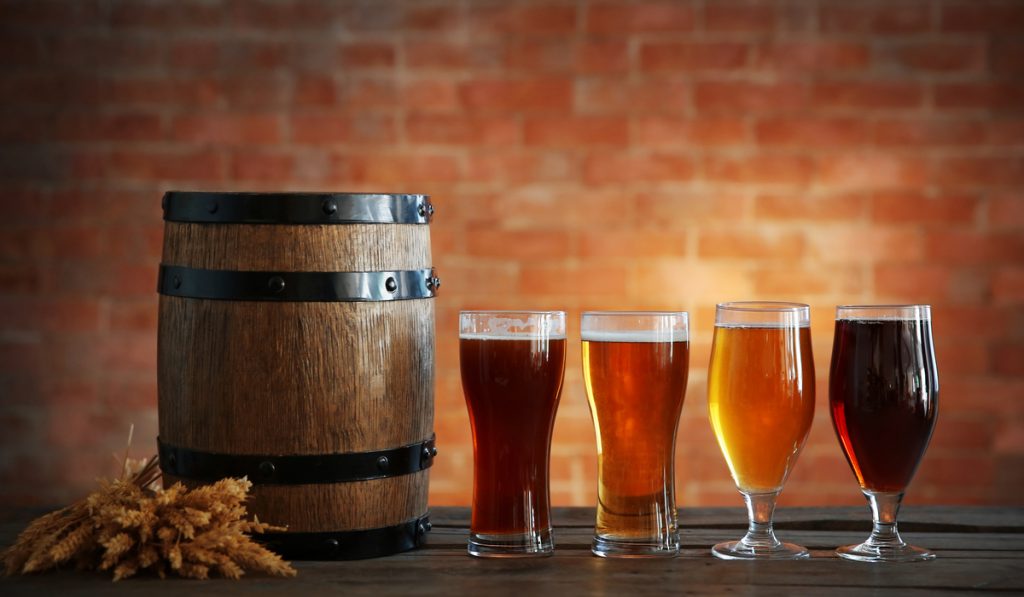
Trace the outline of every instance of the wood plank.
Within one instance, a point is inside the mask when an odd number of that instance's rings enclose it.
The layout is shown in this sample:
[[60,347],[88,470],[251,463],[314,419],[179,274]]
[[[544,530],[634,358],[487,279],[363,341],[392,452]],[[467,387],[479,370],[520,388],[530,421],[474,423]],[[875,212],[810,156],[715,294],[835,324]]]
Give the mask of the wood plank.
[[[712,557],[708,549],[714,541],[735,538],[743,530],[741,509],[684,509],[683,550],[675,559],[607,560],[590,554],[593,509],[555,509],[556,554],[542,559],[477,560],[466,555],[468,508],[433,508],[434,529],[424,549],[386,558],[353,562],[298,562],[299,577],[292,580],[252,578],[236,583],[220,580],[205,582],[161,582],[146,578],[111,585],[106,576],[68,572],[0,580],[0,594],[11,595],[50,593],[81,595],[103,590],[115,594],[175,595],[187,586],[190,594],[279,593],[370,595],[421,595],[445,593],[508,593],[615,594],[652,595],[704,593],[727,594],[787,594],[798,593],[861,594],[866,590],[881,594],[921,595],[944,591],[1024,592],[1024,532],[1014,531],[1024,526],[1024,511],[1012,508],[909,507],[908,519],[920,525],[943,526],[969,530],[905,532],[910,541],[935,549],[940,557],[933,562],[896,565],[864,564],[837,559],[832,551],[836,545],[863,540],[869,527],[860,508],[807,508],[780,511],[780,519],[799,526],[780,532],[784,539],[803,543],[812,549],[812,560],[793,562],[725,562]],[[8,544],[28,520],[24,512],[13,522],[9,514],[0,517],[0,544]],[[829,522],[857,523],[852,531],[829,528]],[[970,528],[999,528],[997,532],[970,531]]]

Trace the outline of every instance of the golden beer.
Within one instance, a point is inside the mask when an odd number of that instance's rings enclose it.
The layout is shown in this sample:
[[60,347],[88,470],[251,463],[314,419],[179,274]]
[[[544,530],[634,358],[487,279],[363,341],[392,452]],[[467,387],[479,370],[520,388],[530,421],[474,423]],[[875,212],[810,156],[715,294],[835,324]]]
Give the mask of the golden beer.
[[584,380],[596,434],[599,471],[594,553],[601,556],[675,555],[678,551],[677,515],[674,486],[674,453],[676,432],[684,400],[688,374],[689,346],[686,335],[686,316],[682,313],[590,313],[584,315],[582,349]]
[[768,493],[780,491],[807,438],[814,412],[815,380],[809,326],[722,326],[715,327],[714,341],[708,380],[708,400],[709,416],[716,436],[738,488],[745,493]]

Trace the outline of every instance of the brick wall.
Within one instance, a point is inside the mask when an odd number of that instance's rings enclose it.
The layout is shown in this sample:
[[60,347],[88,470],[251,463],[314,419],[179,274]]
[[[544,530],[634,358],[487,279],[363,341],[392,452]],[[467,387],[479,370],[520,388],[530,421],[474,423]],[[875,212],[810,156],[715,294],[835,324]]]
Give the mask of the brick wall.
[[[705,383],[715,302],[733,299],[792,299],[811,303],[819,390],[814,429],[782,499],[785,504],[862,503],[832,432],[825,406],[833,308],[836,303],[921,301],[933,304],[942,390],[940,425],[907,500],[920,503],[1021,503],[1024,477],[1024,2],[995,0],[581,1],[409,1],[405,2],[1,0],[0,22],[0,499],[5,503],[60,502],[76,496],[100,474],[109,474],[132,422],[140,455],[155,433],[155,275],[161,248],[160,196],[165,189],[388,190],[431,193],[439,209],[432,230],[436,264],[445,282],[437,306],[437,431],[442,455],[431,476],[435,504],[468,503],[471,472],[470,432],[458,378],[456,319],[460,308],[564,308],[574,342],[584,308],[687,309],[693,317],[692,373],[679,435],[677,472],[682,505],[739,503],[706,419]],[[593,504],[596,449],[581,382],[579,349],[571,350],[553,450],[553,497],[558,504]]]

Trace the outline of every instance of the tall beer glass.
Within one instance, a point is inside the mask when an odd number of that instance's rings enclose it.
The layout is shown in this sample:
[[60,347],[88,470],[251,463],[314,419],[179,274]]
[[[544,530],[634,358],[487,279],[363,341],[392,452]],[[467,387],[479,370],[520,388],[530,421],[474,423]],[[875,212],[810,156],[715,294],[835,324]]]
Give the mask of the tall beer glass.
[[709,416],[716,436],[734,479],[746,502],[749,519],[748,532],[741,540],[714,545],[713,554],[723,559],[794,559],[809,557],[804,547],[778,541],[773,531],[772,520],[776,500],[807,438],[814,412],[815,382],[809,323],[809,307],[800,303],[738,302],[718,305],[708,383]]
[[838,556],[859,561],[917,561],[935,558],[932,552],[905,544],[898,533],[896,519],[902,498],[928,446],[937,417],[939,386],[932,339],[930,306],[925,305],[900,306],[839,306],[837,310],[829,389],[832,421],[844,453],[871,507],[873,518],[873,530],[868,540],[859,545],[837,549]]
[[601,557],[675,556],[679,549],[674,483],[674,457],[675,439],[687,383],[689,350],[687,312],[589,312],[583,314],[581,324],[584,379],[597,439],[599,472],[596,529],[592,552]]
[[472,428],[474,451],[474,476],[471,527],[468,550],[471,555],[485,557],[550,555],[554,549],[549,502],[549,459],[552,431],[563,379],[566,341],[564,312],[463,311],[460,315],[460,359],[462,382]]

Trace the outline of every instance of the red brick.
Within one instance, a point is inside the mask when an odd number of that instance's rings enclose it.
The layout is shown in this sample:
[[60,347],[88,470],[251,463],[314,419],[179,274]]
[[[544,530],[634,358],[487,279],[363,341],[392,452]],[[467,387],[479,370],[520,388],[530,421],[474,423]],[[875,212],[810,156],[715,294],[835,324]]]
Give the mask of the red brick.
[[[299,2],[273,2],[265,0],[230,3],[230,11],[226,16],[235,27],[249,26],[258,29],[280,30],[315,29],[329,29],[335,25],[337,15],[335,11],[343,9],[345,5],[341,3]],[[356,26],[352,21],[346,21],[346,25]],[[346,16],[358,15],[358,11],[354,11]]]
[[1002,233],[998,234],[959,230],[936,230],[928,233],[927,242],[927,255],[932,262],[940,263],[975,264],[1018,263],[1024,262],[1024,235],[1017,233]]
[[951,186],[985,186],[989,187],[1003,185],[1010,186],[1024,184],[1024,158],[1002,157],[957,157],[938,160],[934,178],[935,183]]
[[942,30],[952,32],[976,32],[988,34],[999,33],[1018,34],[1024,27],[1024,7],[1015,2],[1006,2],[998,0],[971,0],[958,2],[948,2],[943,4],[940,21]]
[[469,255],[486,259],[527,260],[538,260],[545,261],[569,254],[571,238],[566,230],[499,230],[480,227],[473,227],[466,232],[466,244]]
[[473,111],[567,111],[571,108],[573,92],[571,83],[568,79],[550,78],[516,80],[500,79],[480,79],[461,84],[459,91],[460,102],[464,108]]
[[224,180],[225,160],[221,153],[208,150],[184,151],[132,150],[120,149],[111,152],[105,167],[107,173],[120,179],[164,181],[168,180],[183,181],[200,181],[207,182]]
[[913,230],[873,227],[838,226],[832,227],[818,226],[808,232],[809,254],[820,261],[828,263],[918,263],[924,254],[924,242],[920,232]]
[[235,71],[254,71],[279,69],[287,66],[289,55],[289,46],[281,40],[235,40],[222,46],[221,58],[219,66]]
[[1024,74],[1024,41],[1011,38],[995,38],[990,41],[991,45],[990,58],[991,67],[993,72],[1000,75],[1019,75]]
[[1017,342],[1011,343],[1005,342],[996,345],[992,349],[992,353],[993,369],[995,373],[1002,375],[1018,377],[1024,377],[1024,343]]
[[859,292],[862,287],[861,275],[859,267],[830,267],[826,270],[819,268],[804,268],[790,264],[779,266],[758,267],[753,273],[754,292],[760,297],[784,299],[791,296],[823,295],[850,294]]
[[752,156],[743,158],[720,157],[714,156],[706,158],[704,166],[705,175],[708,180],[722,182],[784,184],[807,184],[813,175],[813,162],[805,156],[756,154]]
[[951,282],[952,276],[948,268],[938,265],[883,264],[875,267],[874,282],[876,298],[929,303],[945,297]]
[[62,35],[49,37],[48,49],[49,63],[58,67],[73,68],[87,68],[94,65],[101,64],[107,67],[120,67],[126,70],[149,69],[161,66],[163,61],[163,52],[162,43],[156,39],[122,35],[112,36],[93,34],[78,34],[73,31],[65,31]]
[[934,101],[936,106],[940,108],[959,109],[983,109],[1017,111],[1024,102],[1024,85],[1002,82],[987,82],[985,83],[959,83],[937,84],[934,91]]
[[571,5],[550,3],[527,5],[510,3],[505,5],[482,6],[475,4],[470,6],[470,30],[487,34],[500,33],[521,33],[535,35],[560,35],[575,32],[577,16],[575,7]]
[[316,106],[314,107],[333,106],[338,100],[339,96],[335,80],[328,76],[297,74],[294,85],[293,98],[294,104],[299,107]]
[[585,297],[621,295],[626,279],[626,270],[622,267],[594,264],[570,265],[539,264],[523,269],[521,275],[521,293],[536,302],[532,297],[549,296],[565,297],[570,296]]
[[594,113],[606,112],[623,113],[642,111],[646,113],[675,114],[686,112],[689,87],[687,83],[676,79],[663,80],[651,79],[635,82],[624,81],[619,78],[601,78],[582,81],[577,90],[577,110],[581,112]]
[[946,304],[933,308],[933,326],[935,333],[952,338],[980,338],[999,338],[1024,336],[1024,319],[1014,307],[997,307],[987,303],[982,305],[954,305]]
[[764,119],[757,123],[755,130],[758,144],[768,146],[817,147],[849,147],[863,144],[866,139],[866,126],[862,120],[849,118],[813,119],[805,117],[797,118],[786,118]]
[[618,260],[631,261],[637,259],[668,257],[683,257],[686,253],[686,233],[666,234],[664,230],[653,228],[647,229],[631,228],[623,230],[599,230],[585,229],[581,231],[579,256],[585,259]]
[[452,6],[443,3],[435,6],[427,5],[410,5],[406,7],[402,20],[402,24],[405,29],[416,31],[450,31],[455,29],[462,23],[461,12],[458,7]]
[[663,117],[642,117],[634,120],[632,132],[632,140],[640,146],[649,147],[685,146],[689,147],[700,146],[741,145],[748,141],[747,126],[745,120],[737,118],[718,118],[712,117],[696,119],[683,119]]
[[340,99],[339,106],[352,111],[382,112],[392,110],[402,104],[398,85],[390,79],[358,79],[347,77],[340,85]]
[[16,0],[6,0],[0,7],[4,15],[4,23],[12,26],[21,25],[30,26],[63,25],[82,26],[90,24],[100,25],[102,12],[98,0],[87,0],[70,5],[60,0],[40,0],[33,2],[24,2]]
[[912,83],[888,82],[822,82],[815,85],[813,92],[814,105],[819,108],[865,108],[869,109],[882,108],[912,108],[921,106],[925,96],[923,87]]
[[509,41],[505,45],[503,63],[508,70],[520,70],[531,73],[554,72],[570,72],[573,62],[573,53],[571,41],[567,39],[525,39]]
[[385,144],[394,142],[397,137],[395,122],[389,117],[364,116],[360,117],[344,116],[329,113],[327,114],[300,114],[292,116],[290,125],[292,141],[301,144],[324,145],[334,145],[346,143],[373,144]]
[[911,70],[930,72],[947,72],[980,71],[984,69],[986,64],[986,44],[982,42],[929,42],[899,45],[889,51],[887,58],[900,67]]
[[240,150],[232,153],[230,157],[230,176],[233,181],[258,181],[275,182],[291,180],[295,171],[295,156],[277,151]]
[[1024,195],[1012,191],[990,197],[988,204],[988,221],[990,226],[1001,228],[1024,228]]
[[760,219],[834,221],[857,220],[863,211],[864,202],[863,198],[857,195],[844,195],[820,197],[810,197],[802,194],[797,196],[785,195],[758,195],[755,202],[755,216]]
[[934,197],[923,195],[915,191],[908,192],[890,192],[876,193],[871,202],[872,219],[876,222],[886,224],[918,224],[969,225],[974,222],[979,200],[969,195],[945,195]]
[[871,4],[864,2],[851,3],[847,2],[835,2],[820,5],[819,19],[821,30],[827,32],[862,33],[918,33],[930,30],[930,7],[926,2],[912,3],[889,3]]
[[163,135],[161,117],[157,114],[132,112],[108,114],[99,114],[83,112],[64,112],[55,118],[53,136],[56,140],[79,142],[106,141],[160,141]]
[[535,145],[557,147],[588,146],[602,145],[625,146],[628,142],[628,123],[624,118],[579,116],[568,118],[535,118],[527,119],[524,124],[524,140],[527,145]]
[[363,42],[359,43],[350,43],[342,44],[339,49],[339,64],[346,69],[381,68],[394,67],[396,60],[396,52],[393,44],[385,43]]
[[777,83],[722,82],[704,82],[697,85],[695,92],[695,105],[699,111],[733,111],[746,113],[751,112],[794,111],[808,107],[809,94],[807,86],[798,82]]
[[458,83],[451,81],[446,81],[429,78],[430,79],[408,80],[402,93],[403,105],[417,110],[426,111],[430,110],[450,112],[456,112],[460,110],[461,104],[459,97]]
[[577,71],[581,73],[619,73],[626,72],[629,68],[630,63],[629,56],[629,48],[626,41],[616,40],[585,40],[578,43],[575,48],[574,65]]
[[892,188],[920,187],[930,179],[928,165],[925,160],[913,157],[891,156],[876,154],[865,154],[861,155],[835,155],[823,156],[819,162],[818,180],[823,184],[838,187],[862,187],[883,189]]
[[694,6],[681,2],[653,1],[644,1],[636,4],[629,4],[605,2],[591,4],[586,13],[586,30],[591,33],[618,35],[641,32],[679,32],[693,30],[696,20]]
[[168,51],[168,63],[172,69],[183,69],[206,70],[216,68],[221,64],[221,44],[215,40],[205,39],[189,39],[185,40],[175,40],[171,42]]
[[879,145],[888,146],[915,146],[926,147],[972,145],[984,144],[986,137],[986,128],[980,121],[973,121],[945,119],[941,120],[901,119],[899,120],[880,120],[873,123],[872,128],[874,142]]
[[683,71],[727,70],[742,68],[746,64],[750,50],[748,44],[731,42],[649,42],[640,46],[640,66],[643,71],[653,72],[666,71],[674,72]]
[[269,114],[244,114],[225,113],[221,114],[185,115],[176,117],[172,124],[173,137],[177,140],[206,144],[224,144],[231,145],[268,144],[280,142],[282,138],[281,121],[277,115]]
[[482,181],[522,183],[565,180],[575,173],[572,161],[564,154],[547,152],[542,154],[532,151],[506,151],[490,148],[484,152],[472,152],[467,158],[467,180]]
[[775,4],[770,1],[731,2],[717,1],[709,3],[705,6],[704,17],[705,28],[709,31],[754,32],[771,32],[775,29],[776,21]]
[[116,2],[110,6],[110,22],[120,28],[136,28],[166,30],[167,27],[198,27],[211,28],[223,24],[226,11],[225,3],[211,3],[200,1],[156,2],[128,2]]
[[1024,267],[1001,267],[993,274],[992,287],[992,293],[994,301],[998,304],[1024,304]]
[[830,72],[863,69],[870,65],[870,51],[864,43],[833,41],[802,41],[798,42],[772,42],[758,48],[755,64],[759,67],[782,71],[822,70]]
[[0,301],[0,329],[6,332],[19,331],[38,331],[67,333],[99,331],[101,323],[99,302],[94,299],[84,298],[40,299],[17,299],[5,298]]
[[448,156],[426,154],[406,155],[371,154],[362,153],[347,157],[351,170],[351,178],[354,183],[373,185],[397,185],[402,186],[419,183],[453,182],[459,180],[459,169],[456,160]]
[[694,168],[691,158],[684,156],[663,154],[631,155],[624,153],[593,153],[585,159],[583,167],[583,180],[589,184],[597,185],[615,183],[637,183],[671,181],[688,181],[694,177]]
[[1024,146],[1024,119],[1000,119],[990,121],[987,126],[988,132],[988,141],[990,145],[1005,146]]
[[802,257],[805,251],[805,238],[800,232],[770,232],[766,230],[749,229],[743,230],[701,230],[698,240],[698,256],[708,258],[755,258],[763,260],[778,259],[794,259]]
[[503,117],[469,117],[457,115],[414,114],[407,117],[405,123],[406,134],[409,141],[415,143],[486,145],[508,145],[520,142],[522,135],[521,130],[522,126],[518,119]]

